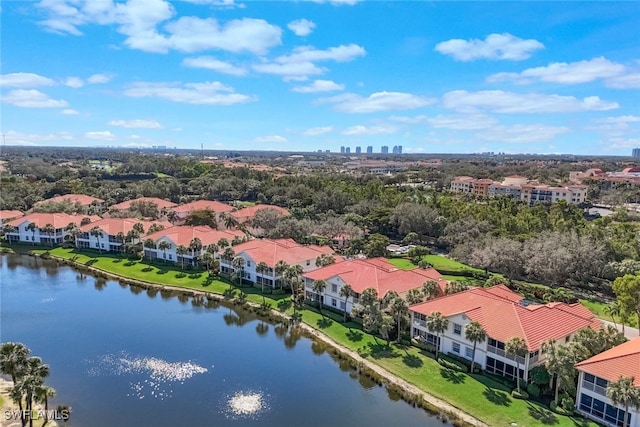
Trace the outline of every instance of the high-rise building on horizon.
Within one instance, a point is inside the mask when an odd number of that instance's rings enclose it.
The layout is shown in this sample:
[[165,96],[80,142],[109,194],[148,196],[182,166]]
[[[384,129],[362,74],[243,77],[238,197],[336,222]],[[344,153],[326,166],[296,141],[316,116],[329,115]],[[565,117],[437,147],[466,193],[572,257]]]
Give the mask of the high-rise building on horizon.
[[345,153],[345,146],[341,146],[340,149],[340,153],[343,154]]
[[361,148],[360,146],[356,146],[355,149],[355,154],[361,154]]
[[373,154],[373,146],[368,146],[366,152],[368,154]]
[[395,154],[402,154],[402,149],[403,147],[399,145],[400,146],[394,146],[392,150],[392,153]]
[[381,154],[388,154],[389,150],[389,147],[387,146],[382,146],[381,149]]
[[350,147],[345,147],[345,154],[350,154]]
[[632,157],[635,158],[640,158],[640,148],[634,148],[632,151]]

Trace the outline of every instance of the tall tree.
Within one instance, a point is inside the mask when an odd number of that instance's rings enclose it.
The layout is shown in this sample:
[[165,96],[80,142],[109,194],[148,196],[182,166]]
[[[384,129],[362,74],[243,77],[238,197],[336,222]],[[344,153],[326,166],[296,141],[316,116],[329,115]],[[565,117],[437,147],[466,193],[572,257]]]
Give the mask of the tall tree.
[[283,276],[288,267],[288,265],[285,261],[281,260],[280,260],[276,262],[274,271],[278,281],[280,285],[280,288],[282,291],[284,278]]
[[612,288],[615,293],[622,312],[629,314],[635,313],[637,316],[639,332],[640,330],[640,275],[631,275],[629,274],[622,277],[616,278],[612,285]]
[[186,246],[182,245],[178,245],[176,248],[176,253],[179,258],[180,256],[181,264],[181,268],[183,271],[184,267],[184,264],[185,256],[189,251],[189,250]]
[[195,263],[203,247],[201,239],[197,237],[195,237],[190,241],[189,246],[190,251],[191,249],[192,259],[194,263]]
[[392,316],[383,313],[380,319],[378,328],[380,333],[382,337],[386,340],[387,346],[389,346],[390,342],[390,332],[394,326],[394,320]]
[[412,305],[417,304],[423,302],[424,298],[424,297],[420,289],[415,288],[409,290],[406,295],[406,300],[409,305]]
[[526,357],[528,350],[527,344],[522,338],[518,337],[514,337],[505,343],[505,352],[509,355],[513,356],[516,362],[516,373],[515,377],[517,388],[518,393],[522,392],[521,391],[520,386],[520,358]]
[[321,314],[322,314],[322,301],[324,290],[325,290],[327,285],[325,281],[321,279],[317,280],[314,280],[312,287],[313,292],[317,294],[318,295],[317,300],[318,308]]
[[235,256],[232,261],[232,264],[234,271],[238,276],[239,284],[239,286],[242,286],[242,282],[244,266],[245,266],[246,262],[244,258],[240,256]]
[[395,319],[397,326],[397,342],[400,342],[401,336],[401,325],[403,320],[408,316],[409,312],[408,308],[407,303],[404,299],[398,296],[393,299],[389,308],[390,312]]
[[270,269],[268,265],[264,262],[260,261],[256,266],[256,273],[260,275],[261,292],[263,300],[263,305],[267,304],[265,298],[264,293],[264,288],[265,280],[264,276]]
[[[165,265],[166,263],[166,250],[170,249],[171,248],[171,244],[165,240],[161,240],[158,244],[158,249],[162,251],[163,253],[163,257]],[[150,240],[152,239],[147,239]]]
[[118,232],[115,237],[116,239],[120,244],[120,251],[123,252],[124,252],[124,241],[125,243],[126,235],[125,236],[124,232]]
[[30,222],[26,227],[27,230],[32,232],[32,244],[35,245],[35,233],[38,228],[36,224],[34,222]]
[[99,251],[99,253],[101,253],[101,249],[100,238],[103,237],[103,233],[101,229],[97,226],[94,226],[89,232],[90,235],[96,238],[96,244]]
[[30,351],[23,343],[7,342],[0,347],[0,370],[2,373],[10,376],[13,383],[15,384],[17,378],[25,368],[28,355]]
[[465,328],[465,338],[473,343],[473,347],[472,360],[471,366],[470,373],[473,373],[474,368],[477,343],[483,342],[486,340],[487,336],[486,332],[482,325],[477,321],[471,321]]
[[427,318],[426,323],[427,329],[431,332],[435,333],[437,338],[435,347],[436,351],[436,361],[439,357],[440,345],[440,338],[441,334],[447,330],[448,326],[448,320],[442,316],[440,312],[434,312]]
[[436,297],[440,294],[440,289],[439,285],[436,281],[432,280],[429,280],[424,283],[422,287],[422,291],[424,295],[427,300],[432,299]]
[[41,229],[41,232],[46,234],[49,236],[49,240],[50,246],[53,246],[54,240],[53,241],[53,236],[55,233],[55,228],[52,224],[48,223]]
[[339,292],[339,295],[345,299],[344,318],[344,323],[346,323],[347,319],[347,308],[348,298],[353,296],[354,294],[353,288],[348,284],[344,284],[341,288]]
[[640,409],[640,389],[634,385],[635,377],[620,377],[617,381],[609,383],[606,389],[606,395],[611,400],[614,405],[622,405],[625,409],[625,413],[623,423],[623,427],[628,427],[628,416],[630,407],[635,407],[636,409]]

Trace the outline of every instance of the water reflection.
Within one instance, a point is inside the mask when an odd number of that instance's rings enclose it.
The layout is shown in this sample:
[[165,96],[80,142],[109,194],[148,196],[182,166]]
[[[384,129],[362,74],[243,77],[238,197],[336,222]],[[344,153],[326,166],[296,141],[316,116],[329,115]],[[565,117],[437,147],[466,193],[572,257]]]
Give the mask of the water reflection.
[[102,278],[95,278],[95,282],[94,287],[96,290],[100,291],[104,290],[107,285],[107,283],[106,279]]

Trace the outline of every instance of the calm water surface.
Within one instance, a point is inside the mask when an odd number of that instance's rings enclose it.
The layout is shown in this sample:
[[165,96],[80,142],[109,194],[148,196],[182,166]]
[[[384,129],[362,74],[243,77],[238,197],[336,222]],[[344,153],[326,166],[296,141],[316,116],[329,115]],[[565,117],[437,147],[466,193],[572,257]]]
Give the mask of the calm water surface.
[[1,341],[21,341],[52,367],[48,383],[58,391],[52,405],[65,404],[73,407],[70,426],[360,426],[435,426],[443,423],[422,410],[390,398],[387,391],[335,361],[312,341],[280,327],[265,323],[245,313],[222,306],[214,308],[199,307],[186,298],[178,298],[167,293],[124,287],[117,283],[80,275],[71,268],[28,256],[2,255],[0,275]]

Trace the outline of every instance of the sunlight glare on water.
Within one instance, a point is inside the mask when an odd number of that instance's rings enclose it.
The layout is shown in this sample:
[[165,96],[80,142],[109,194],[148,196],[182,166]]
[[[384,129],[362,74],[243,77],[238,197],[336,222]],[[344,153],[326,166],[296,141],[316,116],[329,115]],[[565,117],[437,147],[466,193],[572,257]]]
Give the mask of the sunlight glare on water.
[[251,417],[256,416],[268,409],[265,399],[265,397],[262,392],[246,391],[239,391],[230,396],[227,402],[227,412],[230,417]]

